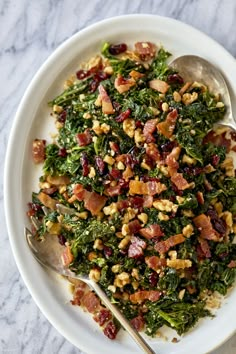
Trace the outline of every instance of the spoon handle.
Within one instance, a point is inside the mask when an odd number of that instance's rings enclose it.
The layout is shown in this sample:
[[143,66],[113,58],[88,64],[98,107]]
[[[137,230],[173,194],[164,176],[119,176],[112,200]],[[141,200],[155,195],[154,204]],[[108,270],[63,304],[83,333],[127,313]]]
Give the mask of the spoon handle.
[[93,289],[99,297],[104,304],[112,313],[124,328],[132,337],[134,341],[138,344],[143,351],[144,353],[149,354],[155,354],[155,353],[147,343],[141,336],[131,325],[129,322],[118,309],[114,304],[112,304],[110,300],[101,288],[97,283],[89,279],[88,283]]

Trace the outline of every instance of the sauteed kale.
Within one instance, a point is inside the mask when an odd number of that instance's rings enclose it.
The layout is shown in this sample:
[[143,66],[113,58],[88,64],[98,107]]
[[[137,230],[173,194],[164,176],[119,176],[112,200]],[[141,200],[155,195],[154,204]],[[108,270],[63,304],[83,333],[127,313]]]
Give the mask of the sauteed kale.
[[[93,58],[73,76],[65,82],[66,89],[50,102],[58,131],[56,142],[46,144],[44,140],[36,139],[33,143],[33,156],[36,163],[43,162],[43,173],[39,185],[39,192],[33,193],[28,214],[37,218],[43,223],[36,233],[40,238],[46,233],[57,236],[60,243],[64,245],[63,262],[78,274],[88,273],[91,278],[98,282],[112,300],[123,312],[137,330],[143,330],[153,337],[164,324],[172,328],[180,335],[186,332],[196,324],[201,317],[212,316],[206,304],[218,293],[224,296],[233,284],[236,273],[236,246],[233,241],[235,236],[236,226],[234,219],[236,212],[236,181],[233,160],[229,153],[233,154],[235,134],[224,128],[213,129],[213,125],[224,117],[225,107],[217,93],[212,94],[202,82],[187,82],[167,64],[170,53],[149,42],[138,42],[132,51],[124,44],[112,45],[105,42],[101,54]],[[73,304],[81,305],[91,313],[109,338],[114,339],[118,330],[118,325],[93,292],[78,280],[74,285]],[[49,209],[46,217],[43,212],[42,205]]]

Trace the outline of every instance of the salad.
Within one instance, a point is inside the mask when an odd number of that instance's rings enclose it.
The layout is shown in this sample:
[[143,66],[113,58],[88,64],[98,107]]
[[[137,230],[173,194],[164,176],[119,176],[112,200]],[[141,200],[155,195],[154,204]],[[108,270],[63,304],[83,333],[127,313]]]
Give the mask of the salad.
[[[200,318],[213,315],[209,308],[218,299],[217,294],[224,296],[233,284],[236,274],[236,247],[234,240],[236,229],[236,181],[233,160],[235,133],[225,128],[212,128],[224,116],[225,106],[217,93],[211,93],[202,82],[184,82],[183,78],[167,64],[170,53],[150,42],[136,42],[132,51],[124,44],[104,44],[101,53],[87,62],[64,83],[64,91],[49,103],[58,132],[56,139],[52,143],[38,138],[33,141],[32,153],[35,163],[43,163],[43,174],[40,178],[38,191],[32,193],[32,200],[29,204],[28,215],[38,219],[41,225],[37,230],[33,227],[34,234],[41,240],[46,233],[56,237],[64,247],[62,262],[77,274],[87,274],[100,285],[109,297],[120,309],[138,331],[144,331],[151,336],[155,336],[163,325],[173,328],[179,335],[184,334],[198,322]],[[90,313],[109,338],[114,339],[119,329],[119,325],[95,294],[83,282],[70,280],[73,284],[73,297],[72,304],[81,306]]]

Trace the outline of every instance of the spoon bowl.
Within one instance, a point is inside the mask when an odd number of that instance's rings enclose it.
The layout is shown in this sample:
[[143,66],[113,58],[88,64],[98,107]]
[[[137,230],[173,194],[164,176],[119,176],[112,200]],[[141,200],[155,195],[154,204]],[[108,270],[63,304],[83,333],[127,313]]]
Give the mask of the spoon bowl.
[[226,111],[223,119],[216,124],[218,124],[230,127],[232,129],[236,130],[236,123],[233,117],[231,101],[229,91],[225,80],[219,69],[212,64],[206,60],[198,56],[192,55],[184,55],[173,60],[169,65],[181,75],[185,81],[193,82],[196,81],[205,84],[209,89],[211,93],[220,95],[220,99],[224,104],[226,108]]

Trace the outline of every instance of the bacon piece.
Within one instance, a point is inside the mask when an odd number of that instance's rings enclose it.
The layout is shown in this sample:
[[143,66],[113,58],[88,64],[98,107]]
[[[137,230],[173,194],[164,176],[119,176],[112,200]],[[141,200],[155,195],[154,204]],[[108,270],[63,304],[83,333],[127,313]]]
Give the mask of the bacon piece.
[[98,88],[102,103],[102,112],[105,114],[111,114],[115,113],[115,111],[112,104],[111,100],[102,84],[100,84]]
[[158,301],[161,295],[161,292],[153,290],[142,290],[135,292],[136,293],[130,295],[130,300],[132,303],[136,303],[140,304],[144,302],[146,300],[152,301],[153,302]]
[[111,312],[105,308],[102,307],[100,311],[93,317],[96,322],[98,322],[99,325],[102,326],[112,318]]
[[178,161],[181,150],[181,147],[177,146],[178,147],[174,147],[170,154],[166,157],[165,161],[168,167],[168,171],[170,175],[170,176],[174,175],[177,171],[179,167],[179,165]]
[[103,331],[106,336],[110,339],[114,340],[115,339],[118,332],[118,328],[116,326],[113,321],[112,321],[108,322],[108,323],[104,329],[104,331]]
[[91,291],[89,291],[81,300],[81,305],[86,308],[88,312],[93,313],[98,310],[99,310],[100,306],[100,301],[98,297]]
[[231,260],[229,264],[226,266],[229,268],[236,268],[236,260]]
[[171,85],[169,85],[164,81],[158,79],[154,79],[150,81],[149,82],[149,87],[163,94],[165,94],[168,90],[170,86]]
[[213,227],[209,217],[208,216],[204,214],[200,214],[200,215],[194,218],[193,221],[195,225],[199,231],[200,232],[200,236],[204,239],[216,241],[216,242],[219,241],[220,236],[219,234]]
[[156,53],[156,47],[153,43],[149,42],[138,42],[136,43],[135,44],[135,51],[138,55],[142,61],[147,61],[154,57]]
[[165,120],[165,121],[158,123],[157,126],[158,131],[167,138],[170,139],[173,134],[175,128],[176,122],[178,115],[176,108],[169,113],[168,114]]
[[151,143],[149,143],[146,148],[146,154],[155,162],[160,161],[161,159],[161,155],[156,145],[157,144]]
[[106,187],[105,193],[109,196],[111,197],[120,195],[121,193],[121,186],[119,185],[115,186],[111,186],[107,188]]
[[39,139],[35,139],[32,144],[32,154],[34,162],[35,163],[40,163],[44,161],[46,156],[45,151],[46,140]]
[[74,257],[71,251],[70,246],[67,246],[63,252],[62,251],[61,258],[62,262],[65,267],[68,267],[70,264],[74,259]]
[[52,198],[48,195],[46,193],[40,192],[37,196],[37,197],[43,205],[52,210],[55,210],[56,209],[56,205],[57,201],[56,200]]
[[64,185],[68,185],[70,182],[70,178],[67,176],[54,176],[48,175],[46,179],[49,183],[55,186]]
[[147,245],[145,241],[140,239],[140,238],[133,236],[131,238],[131,244],[129,246],[128,253],[128,257],[131,258],[138,258],[143,255],[143,250],[145,249]]
[[81,304],[81,300],[82,298],[89,289],[89,288],[86,283],[83,282],[77,279],[71,278],[69,276],[68,280],[74,285],[73,300],[71,301],[72,305],[76,305],[80,306]]
[[199,236],[198,240],[200,244],[201,249],[206,259],[207,258],[211,258],[211,253],[209,245],[207,240],[200,237]]
[[156,256],[151,256],[149,257],[145,257],[145,262],[149,268],[150,268],[156,271],[166,266],[166,259],[164,258],[160,258]]
[[135,330],[139,332],[143,330],[145,325],[145,322],[143,316],[139,315],[137,316],[130,321],[131,324]]
[[158,119],[150,119],[144,124],[143,133],[144,136],[146,140],[146,142],[151,143],[149,142],[155,141],[155,139],[152,134],[155,132],[157,125]]
[[143,207],[150,208],[152,207],[153,201],[153,197],[148,195],[145,195],[143,198],[144,202],[143,200]]
[[156,194],[160,194],[161,192],[166,190],[167,188],[165,185],[159,182],[153,181],[145,182],[141,181],[131,180],[129,184],[129,193],[131,194],[135,194],[148,195],[152,196]]
[[199,191],[196,193],[196,197],[199,204],[203,205],[204,203],[204,197],[202,192]]
[[89,129],[87,129],[82,133],[78,133],[76,136],[76,137],[78,144],[80,147],[89,145],[92,141],[92,137],[90,133]]
[[93,216],[98,214],[104,206],[107,200],[107,198],[95,192],[90,192],[84,189],[82,185],[78,184],[77,183],[74,188],[73,192],[78,200],[80,201],[84,201],[84,207],[88,210],[90,211]]
[[46,188],[42,189],[42,192],[48,195],[51,195],[57,191],[59,189],[55,186],[52,187],[48,188]]
[[141,235],[147,239],[151,239],[155,237],[159,237],[164,235],[162,230],[159,224],[153,224],[148,227],[144,228],[143,228],[139,231]]
[[126,180],[127,180],[134,176],[134,173],[130,166],[128,165],[122,175],[122,177]]
[[184,242],[185,240],[185,236],[184,238],[183,234],[176,234],[178,235],[174,235],[163,241],[156,243],[154,247],[156,251],[157,251],[160,253],[166,253],[170,248],[175,246],[176,245]]
[[212,129],[204,138],[203,141],[204,144],[210,142],[217,146],[223,146],[225,147],[227,152],[231,151],[230,150],[231,144],[231,140],[229,139],[227,139],[226,134],[227,133],[226,131],[220,134],[215,133]]
[[130,234],[135,234],[141,229],[141,225],[139,221],[136,219],[128,223],[128,226]]
[[122,94],[123,93],[129,91],[130,88],[136,84],[136,82],[132,77],[128,79],[123,78],[121,75],[118,75],[115,80],[115,81],[114,85],[118,92]]
[[176,173],[178,172],[174,173],[171,177],[171,180],[178,189],[178,190],[182,190],[181,191],[189,188],[192,187],[192,184],[188,183],[188,181],[184,178],[182,173]]

